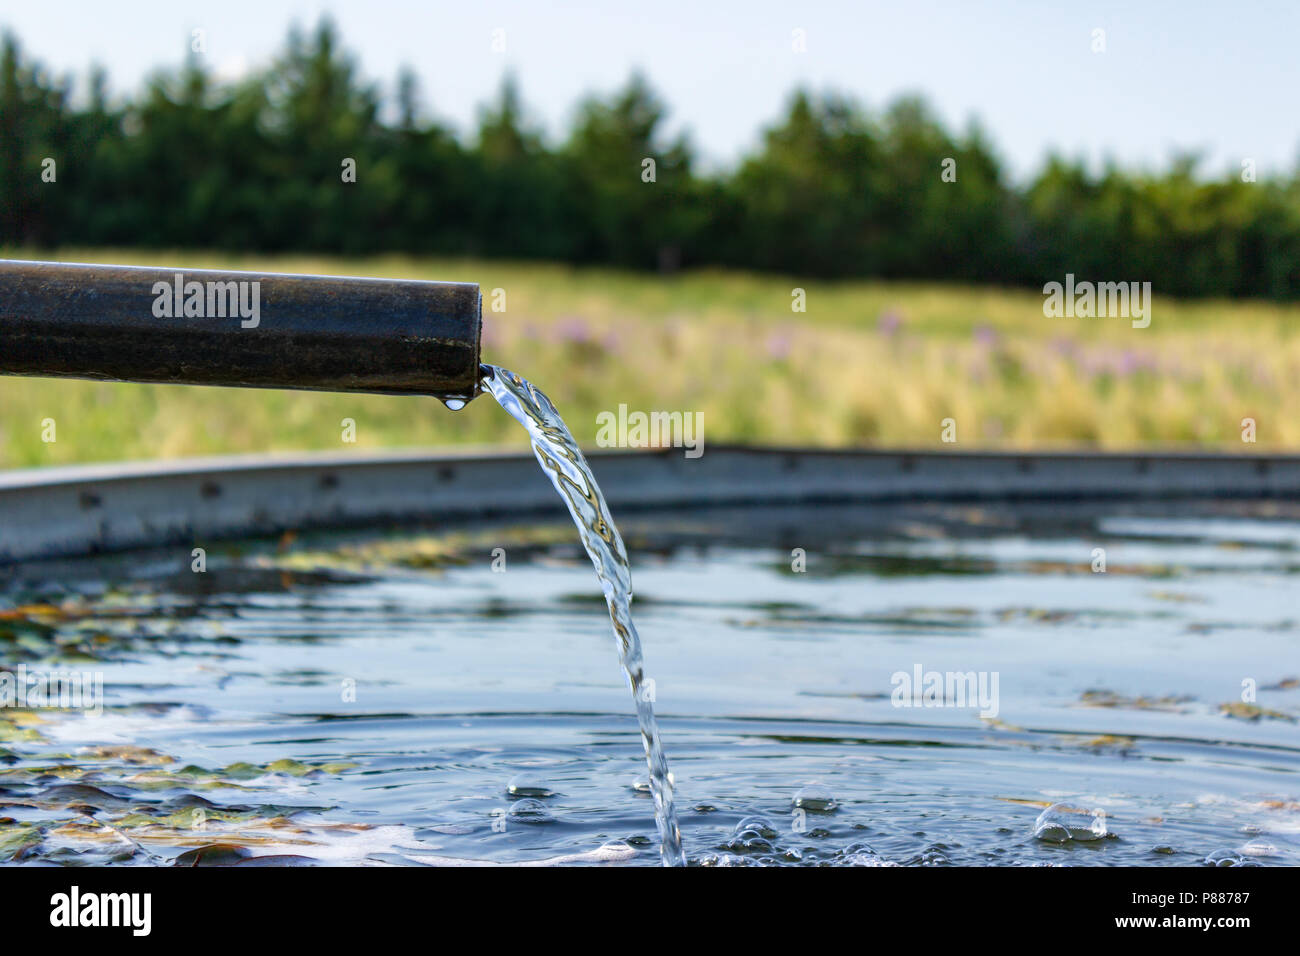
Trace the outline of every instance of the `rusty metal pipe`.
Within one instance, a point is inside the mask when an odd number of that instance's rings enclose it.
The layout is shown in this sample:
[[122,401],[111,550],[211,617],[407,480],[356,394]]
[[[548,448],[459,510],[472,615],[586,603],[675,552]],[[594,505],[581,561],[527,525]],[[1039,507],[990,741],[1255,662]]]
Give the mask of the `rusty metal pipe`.
[[478,284],[165,268],[0,260],[0,374],[177,384],[430,395],[449,401],[469,402],[479,391],[481,296]]

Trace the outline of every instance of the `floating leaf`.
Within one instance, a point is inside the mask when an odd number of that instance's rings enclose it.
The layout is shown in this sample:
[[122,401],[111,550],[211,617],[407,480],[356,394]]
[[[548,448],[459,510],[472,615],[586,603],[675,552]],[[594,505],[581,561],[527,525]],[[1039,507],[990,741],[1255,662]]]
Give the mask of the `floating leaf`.
[[1229,717],[1257,721],[1264,718],[1294,722],[1296,718],[1286,713],[1266,708],[1256,704],[1236,701],[1221,704],[1219,708],[1222,713]]

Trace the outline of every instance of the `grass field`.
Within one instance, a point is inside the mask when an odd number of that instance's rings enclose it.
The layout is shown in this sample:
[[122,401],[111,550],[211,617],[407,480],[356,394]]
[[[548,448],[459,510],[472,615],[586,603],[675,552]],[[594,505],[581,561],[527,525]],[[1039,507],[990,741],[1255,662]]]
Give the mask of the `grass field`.
[[[668,278],[552,265],[400,258],[245,257],[202,253],[68,250],[63,260],[455,280],[480,282],[489,309],[494,288],[506,290],[505,312],[485,311],[484,360],[519,371],[551,395],[581,442],[594,442],[597,413],[626,404],[631,410],[702,411],[705,445],[721,442],[846,446],[992,448],[1210,448],[1242,452],[1300,448],[1300,307],[1259,303],[1179,302],[1155,296],[1150,327],[1137,330],[1124,318],[1045,318],[1042,296],[1032,291],[882,282],[829,283],[732,273],[692,272]],[[491,444],[524,446],[522,431],[486,398],[454,414],[432,399],[0,378],[0,467],[227,453]],[[792,289],[806,289],[806,313],[791,312]],[[1256,422],[1257,445],[1242,442],[1242,420]],[[955,421],[955,445],[941,443],[944,418]],[[342,442],[344,418],[356,421],[356,443]],[[44,420],[55,420],[55,442],[43,441]],[[10,249],[9,257],[42,258]]]

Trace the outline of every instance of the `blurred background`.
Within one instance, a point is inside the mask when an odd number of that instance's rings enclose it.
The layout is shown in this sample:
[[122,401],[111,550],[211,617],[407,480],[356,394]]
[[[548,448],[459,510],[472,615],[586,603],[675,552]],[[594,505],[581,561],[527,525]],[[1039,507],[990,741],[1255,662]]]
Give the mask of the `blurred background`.
[[[951,418],[958,448],[1191,447],[1246,450],[1300,446],[1300,153],[1293,104],[1297,7],[1282,4],[1081,4],[1064,13],[1025,3],[813,4],[619,5],[248,3],[27,6],[0,15],[0,241],[5,256],[477,281],[485,291],[484,359],[523,373],[552,395],[581,441],[593,440],[600,410],[702,410],[706,442],[919,447],[938,445]],[[461,412],[394,398],[0,379],[0,467],[213,453],[518,442],[512,422],[477,402]],[[1126,317],[1048,317],[1042,287],[1070,275],[1094,282],[1151,282],[1150,327],[1135,329]],[[341,419],[356,420],[356,445],[341,445]]]

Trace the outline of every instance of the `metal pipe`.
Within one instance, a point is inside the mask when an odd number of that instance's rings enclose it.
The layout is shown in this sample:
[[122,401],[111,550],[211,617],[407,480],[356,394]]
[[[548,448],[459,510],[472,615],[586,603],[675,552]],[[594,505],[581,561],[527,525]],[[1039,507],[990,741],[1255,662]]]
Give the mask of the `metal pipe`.
[[479,391],[481,296],[478,284],[0,260],[0,374],[197,385],[434,395],[446,401],[469,402]]

